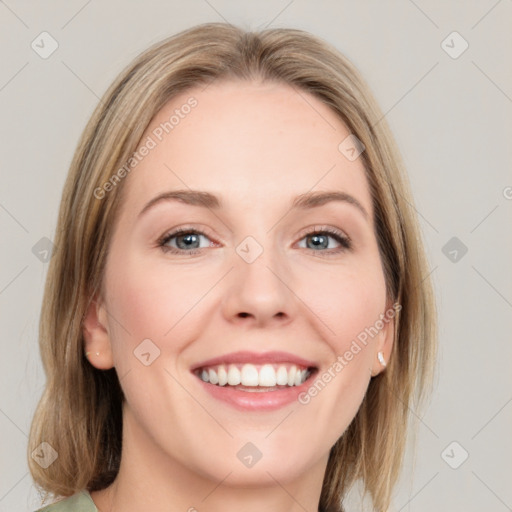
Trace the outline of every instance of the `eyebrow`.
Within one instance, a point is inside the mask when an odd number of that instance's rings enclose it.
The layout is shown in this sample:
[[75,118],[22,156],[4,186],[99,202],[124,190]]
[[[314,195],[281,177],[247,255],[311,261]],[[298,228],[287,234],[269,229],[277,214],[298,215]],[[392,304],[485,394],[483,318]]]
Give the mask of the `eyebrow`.
[[[222,202],[218,197],[211,193],[205,191],[180,189],[162,193],[150,200],[143,208],[139,214],[139,217],[158,203],[165,201],[178,201],[189,205],[202,207],[210,209],[217,210],[222,207]],[[368,213],[362,204],[354,197],[348,193],[337,191],[328,191],[324,192],[310,192],[298,195],[292,202],[291,209],[309,209],[319,207],[330,202],[344,202],[354,206],[360,211],[366,220],[370,219]]]

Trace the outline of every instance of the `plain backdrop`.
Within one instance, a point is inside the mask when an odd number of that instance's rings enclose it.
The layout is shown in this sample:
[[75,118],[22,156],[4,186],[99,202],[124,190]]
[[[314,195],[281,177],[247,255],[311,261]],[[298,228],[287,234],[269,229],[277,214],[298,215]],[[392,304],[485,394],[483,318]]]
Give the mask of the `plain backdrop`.
[[[47,266],[45,248],[53,238],[62,187],[78,138],[99,98],[123,67],[150,44],[198,23],[225,20],[245,28],[290,27],[305,29],[333,44],[355,63],[371,87],[395,135],[409,173],[438,301],[440,328],[440,357],[435,391],[429,407],[419,419],[416,456],[409,448],[405,468],[393,500],[392,511],[504,511],[512,508],[512,376],[512,270],[511,214],[512,210],[512,30],[512,0],[451,1],[402,0],[386,1],[265,0],[257,2],[220,0],[162,1],[81,0],[33,2],[0,0],[0,170],[1,174],[0,203],[1,254],[0,277],[1,350],[0,355],[0,512],[31,511],[40,503],[26,465],[27,432],[45,381],[37,344],[38,321]],[[356,500],[350,511],[362,510]]]

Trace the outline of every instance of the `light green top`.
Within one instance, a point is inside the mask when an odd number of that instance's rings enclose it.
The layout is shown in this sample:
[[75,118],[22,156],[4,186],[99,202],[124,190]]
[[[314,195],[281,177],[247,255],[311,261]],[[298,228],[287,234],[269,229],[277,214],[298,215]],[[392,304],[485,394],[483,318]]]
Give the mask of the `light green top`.
[[98,511],[88,491],[84,490],[60,501],[37,510],[36,512],[98,512]]

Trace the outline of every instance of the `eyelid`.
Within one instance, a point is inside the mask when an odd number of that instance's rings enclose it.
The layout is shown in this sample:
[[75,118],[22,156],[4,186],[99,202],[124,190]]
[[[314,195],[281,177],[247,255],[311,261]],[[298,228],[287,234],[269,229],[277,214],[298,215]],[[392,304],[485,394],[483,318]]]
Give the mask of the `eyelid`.
[[[157,241],[159,245],[163,244],[167,239],[175,237],[182,233],[195,232],[201,235],[207,236],[210,240],[214,241],[214,237],[208,228],[190,224],[188,225],[181,226],[167,230]],[[343,230],[325,225],[315,225],[303,228],[295,237],[298,237],[298,241],[302,240],[305,236],[317,233],[335,234],[344,239],[352,246],[352,240]]]
[[[199,227],[199,225],[189,224],[187,225],[179,226],[168,230],[160,237],[157,239],[156,246],[162,247],[170,239],[185,233],[194,232],[200,235],[206,236],[208,238],[214,243],[216,237],[212,235],[211,231],[207,228],[203,226]],[[189,250],[184,252],[190,252]]]
[[326,233],[335,234],[342,238],[344,238],[348,243],[352,244],[352,240],[345,231],[338,228],[332,227],[328,225],[315,225],[304,228],[299,232],[297,236],[301,239],[305,236],[309,234],[318,233]]
[[[169,230],[161,237],[157,240],[157,247],[166,253],[179,257],[188,257],[201,256],[205,248],[212,248],[213,244],[217,243],[208,228],[191,225],[184,225]],[[330,237],[338,243],[339,247],[326,250],[316,250],[305,247],[307,253],[314,256],[324,258],[330,258],[338,256],[345,252],[353,250],[353,244],[351,239],[345,232],[340,229],[325,225],[316,225],[303,228],[294,238],[298,244],[305,238],[316,234]],[[169,241],[183,234],[188,234],[193,233],[208,238],[212,243],[207,247],[186,250],[166,245]]]
[[352,240],[343,230],[326,225],[318,226],[303,228],[298,236],[298,241],[295,243],[299,243],[308,236],[312,236],[316,234],[329,237],[336,240],[339,246],[339,247],[326,250],[316,250],[308,248],[305,248],[308,253],[313,256],[328,259],[338,257],[343,254],[349,252],[353,252],[354,246]]

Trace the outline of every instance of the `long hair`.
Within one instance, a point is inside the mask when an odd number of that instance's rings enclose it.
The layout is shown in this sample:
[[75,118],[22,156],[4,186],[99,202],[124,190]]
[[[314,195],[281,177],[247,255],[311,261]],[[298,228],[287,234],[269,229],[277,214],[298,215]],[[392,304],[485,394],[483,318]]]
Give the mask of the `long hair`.
[[[395,319],[394,345],[386,370],[372,379],[355,418],[331,449],[320,499],[320,508],[343,511],[343,498],[356,481],[360,481],[377,511],[386,510],[402,466],[411,409],[420,407],[431,390],[435,366],[437,331],[434,298],[427,264],[406,173],[390,130],[368,87],[350,61],[329,44],[301,30],[279,28],[253,32],[223,23],[207,23],[184,31],[157,43],[138,56],[117,78],[104,95],[88,123],[77,146],[63,191],[55,238],[56,249],[49,266],[40,321],[39,344],[47,382],[31,426],[28,450],[29,469],[37,485],[57,497],[68,496],[82,489],[99,490],[112,483],[119,469],[121,454],[123,394],[115,369],[103,371],[94,368],[83,356],[82,322],[92,297],[102,286],[107,252],[122,195],[124,179],[115,183],[107,194],[97,192],[130,160],[151,120],[168,101],[185,90],[217,80],[258,80],[279,82],[311,94],[330,107],[365,147],[361,157],[374,206],[375,231],[385,276],[388,300],[402,305]],[[43,469],[29,454],[44,441],[59,454],[54,463]]]

